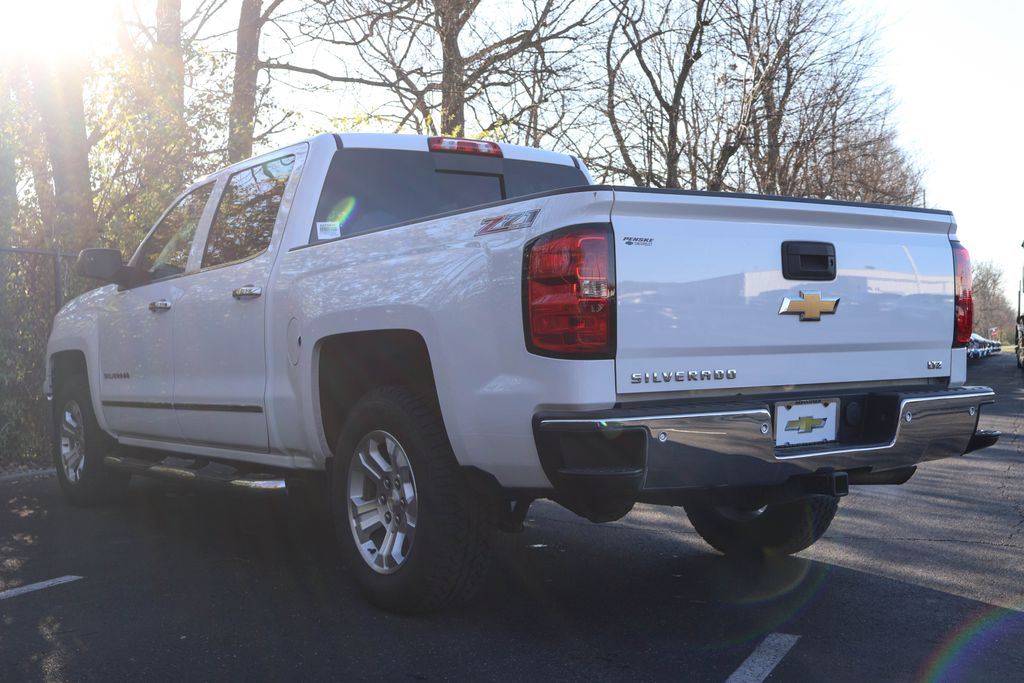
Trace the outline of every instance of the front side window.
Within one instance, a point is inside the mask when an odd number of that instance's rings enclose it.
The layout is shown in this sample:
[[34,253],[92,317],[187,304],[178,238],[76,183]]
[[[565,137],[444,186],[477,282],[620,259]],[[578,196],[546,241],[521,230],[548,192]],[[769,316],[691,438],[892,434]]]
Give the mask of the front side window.
[[185,271],[193,240],[204,209],[213,189],[214,183],[209,183],[194,190],[179,200],[164,217],[143,244],[136,265],[150,274],[155,279],[181,274]]
[[229,179],[212,224],[202,262],[202,267],[206,268],[248,259],[265,251],[270,243],[278,212],[289,176],[294,165],[295,157],[290,155],[262,163],[234,174]]

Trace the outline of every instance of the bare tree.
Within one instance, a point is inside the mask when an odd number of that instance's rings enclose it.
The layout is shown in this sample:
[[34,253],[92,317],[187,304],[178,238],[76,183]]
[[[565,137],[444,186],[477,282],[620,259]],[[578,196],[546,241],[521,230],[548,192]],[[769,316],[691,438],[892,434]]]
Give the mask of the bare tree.
[[[596,38],[596,25],[591,23],[577,27],[570,39],[546,42],[513,58],[502,68],[507,76],[502,87],[490,88],[481,92],[480,129],[493,139],[536,147],[555,145],[570,151],[578,147],[578,141],[585,129],[586,97],[592,75],[587,73],[579,48],[588,44]],[[523,4],[522,11],[527,13],[527,23],[536,23],[539,19],[533,12],[543,9],[540,4]]]
[[[490,126],[487,95],[521,82],[537,52],[560,41],[568,41],[593,18],[594,7],[584,9],[572,0],[526,0],[526,11],[511,17],[492,12],[485,15],[480,0],[322,0],[309,8],[300,27],[304,36],[335,48],[343,66],[338,72],[271,59],[264,64],[270,69],[305,74],[330,82],[366,87],[377,91],[384,99],[377,115],[400,128],[410,127],[418,131],[451,135],[467,133],[467,115],[472,115],[476,129]],[[507,116],[497,123],[504,126],[512,116]]]
[[794,191],[807,196],[855,201],[909,205],[924,205],[924,189],[921,170],[895,140],[895,131],[883,120],[862,128],[835,130],[827,145],[819,145],[813,150]]
[[974,308],[974,330],[983,336],[989,337],[991,328],[998,328],[998,336],[1005,340],[1012,339],[1015,331],[1014,323],[1015,313],[1011,304],[1006,298],[1002,285],[1003,271],[992,262],[983,261],[972,265],[972,296]]
[[604,78],[601,96],[611,143],[586,157],[589,164],[611,178],[628,178],[638,185],[911,203],[919,197],[920,173],[897,145],[887,120],[891,110],[887,92],[872,84],[872,31],[857,28],[843,12],[842,4],[821,0],[607,0],[612,15],[603,45]]
[[817,180],[820,169],[812,162],[836,150],[844,141],[861,140],[879,119],[888,114],[884,93],[876,92],[867,84],[872,59],[870,34],[854,28],[839,5],[823,0],[732,0],[727,16],[730,30],[739,49],[737,56],[746,71],[752,75],[757,85],[750,115],[750,130],[744,141],[747,162],[757,191],[768,194],[809,194],[809,184]]
[[663,0],[642,4],[610,0],[615,15],[604,45],[604,108],[613,140],[611,152],[597,163],[616,176],[625,176],[638,184],[674,188],[722,190],[737,189],[735,157],[748,138],[754,105],[777,60],[777,54],[755,54],[756,71],[740,67],[729,19],[740,10],[724,0]]
[[156,22],[153,45],[150,56],[157,81],[153,90],[155,96],[161,103],[161,108],[170,113],[184,125],[184,78],[185,74],[182,35],[181,0],[156,0]]
[[283,0],[271,0],[264,10],[262,0],[243,0],[237,29],[234,73],[232,95],[229,111],[228,160],[232,162],[252,156],[253,140],[257,111],[257,87],[260,70],[259,55],[260,40],[263,28]]
[[674,188],[680,187],[680,161],[683,155],[683,145],[680,137],[686,102],[686,90],[696,62],[701,58],[706,28],[713,22],[716,9],[706,0],[687,2],[665,0],[655,3],[611,0],[614,17],[605,45],[606,94],[605,103],[607,117],[624,173],[636,183]]
[[78,247],[94,241],[99,232],[94,210],[89,161],[90,140],[86,128],[83,94],[85,74],[76,63],[35,62],[30,71],[35,107],[39,114],[52,180],[52,192],[56,214],[52,220],[61,222],[47,226],[68,247]]
[[17,155],[17,145],[15,133],[15,92],[13,82],[12,66],[8,64],[0,64],[0,246],[9,244],[11,230],[14,226],[18,210]]

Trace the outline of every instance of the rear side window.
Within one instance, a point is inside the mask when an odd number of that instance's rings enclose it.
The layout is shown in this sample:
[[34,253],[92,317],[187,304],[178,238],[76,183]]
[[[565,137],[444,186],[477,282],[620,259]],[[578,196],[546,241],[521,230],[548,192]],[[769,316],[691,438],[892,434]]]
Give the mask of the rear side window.
[[[585,185],[588,181],[580,170],[572,166],[507,159],[496,160],[488,171],[461,171],[440,167],[431,153],[399,150],[355,149],[337,151],[328,171],[311,230],[310,242],[366,232],[391,225],[510,198],[566,187]],[[450,160],[453,155],[443,155]]]
[[295,161],[293,154],[262,163],[234,174],[229,179],[211,227],[201,266],[206,268],[248,259],[265,251],[269,245],[285,188]]

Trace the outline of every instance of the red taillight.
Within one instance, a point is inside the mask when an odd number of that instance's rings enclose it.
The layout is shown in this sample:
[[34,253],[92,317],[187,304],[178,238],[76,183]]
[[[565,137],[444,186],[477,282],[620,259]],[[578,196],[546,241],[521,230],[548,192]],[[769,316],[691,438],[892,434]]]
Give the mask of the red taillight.
[[612,358],[613,351],[614,282],[612,268],[612,238],[610,228],[602,225],[568,229],[543,237],[529,245],[525,254],[526,264],[525,311],[527,341],[530,350],[544,355],[567,356],[579,358]]
[[495,142],[458,138],[442,137],[429,137],[428,142],[428,149],[432,152],[447,152],[483,155],[498,157],[503,157],[501,149]]
[[954,342],[955,347],[966,346],[970,341],[973,325],[972,275],[970,257],[968,251],[958,242],[952,242],[954,261],[954,309],[955,313]]

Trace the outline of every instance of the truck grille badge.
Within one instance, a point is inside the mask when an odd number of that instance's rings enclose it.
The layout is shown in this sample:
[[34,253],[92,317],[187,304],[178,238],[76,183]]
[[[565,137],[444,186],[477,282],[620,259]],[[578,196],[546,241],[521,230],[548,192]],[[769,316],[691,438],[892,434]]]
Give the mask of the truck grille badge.
[[800,321],[819,321],[822,314],[835,314],[840,298],[822,297],[820,292],[807,291],[809,292],[800,291],[799,298],[784,298],[779,311],[779,315],[790,314],[798,314]]

